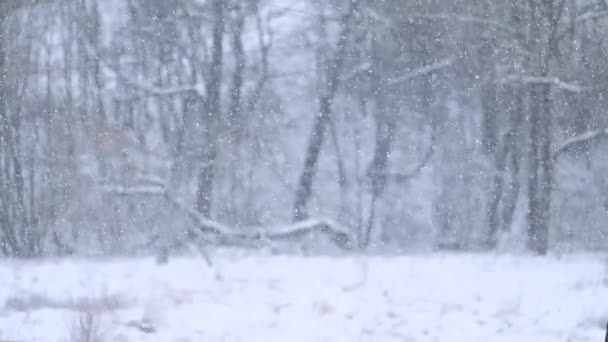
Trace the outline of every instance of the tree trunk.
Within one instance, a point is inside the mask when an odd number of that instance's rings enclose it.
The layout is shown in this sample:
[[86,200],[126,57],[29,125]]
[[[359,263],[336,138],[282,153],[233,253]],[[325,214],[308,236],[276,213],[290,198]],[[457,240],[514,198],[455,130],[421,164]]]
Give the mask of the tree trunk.
[[234,141],[240,137],[241,116],[242,90],[246,63],[243,42],[243,33],[245,18],[244,9],[237,5],[235,9],[236,12],[232,29],[232,47],[235,60],[235,69],[233,74],[230,94],[229,127],[230,139]]
[[497,86],[494,82],[494,80],[488,80],[483,84],[481,98],[482,106],[482,143],[483,153],[486,155],[491,155],[495,153],[498,148],[499,141],[498,140],[498,107]]
[[542,255],[546,254],[548,247],[548,233],[550,213],[550,202],[552,182],[552,163],[550,151],[550,108],[546,108],[550,105],[550,85],[536,84],[531,86],[531,98],[532,104],[530,114],[530,167],[528,185],[529,198],[528,221],[528,247],[537,254]]
[[[547,83],[531,84],[530,137],[530,154],[531,166],[529,182],[528,245],[533,252],[540,255],[546,254],[548,249],[549,228],[551,213],[551,202],[553,183],[553,160],[551,150],[552,103],[551,98],[551,85]],[[564,2],[562,0],[559,9],[555,0],[545,0],[540,4],[536,4],[533,8],[531,45],[532,51],[538,53],[538,75],[545,79],[550,75],[550,66],[555,48],[554,46]],[[540,39],[544,37],[544,44]]]
[[229,142],[228,151],[228,162],[230,185],[230,208],[232,222],[240,222],[244,213],[239,201],[243,194],[239,190],[243,188],[241,180],[247,176],[240,169],[238,163],[244,157],[242,150],[241,143],[243,139],[244,129],[244,117],[242,117],[242,94],[245,68],[246,64],[243,42],[243,34],[245,19],[245,11],[237,3],[233,9],[235,13],[231,29],[232,33],[232,48],[235,61],[234,69],[229,96],[230,96],[228,127],[227,137]]
[[17,256],[22,253],[21,246],[18,235],[19,223],[18,221],[20,217],[19,212],[18,199],[23,194],[17,192],[19,180],[23,183],[21,176],[20,160],[15,154],[14,135],[18,133],[13,131],[14,120],[9,117],[7,106],[8,95],[7,72],[6,62],[8,41],[5,28],[6,20],[12,11],[15,3],[11,1],[5,1],[0,4],[0,191],[1,195],[0,200],[0,246],[4,254]]
[[[370,184],[372,195],[370,213],[365,233],[361,240],[363,247],[369,247],[375,218],[375,207],[386,186],[387,176],[388,158],[390,154],[392,143],[394,139],[395,123],[390,113],[380,113],[376,126],[376,144],[373,158],[368,170],[368,180]],[[378,108],[379,111],[386,111],[386,108]]]
[[489,170],[492,175],[488,202],[487,217],[488,233],[484,242],[485,248],[492,249],[496,247],[496,235],[500,221],[499,211],[503,193],[503,187],[506,156],[506,148],[499,142],[498,115],[499,111],[498,106],[498,101],[497,86],[494,80],[493,64],[490,63],[492,47],[488,46],[482,50],[482,57],[486,69],[489,69],[487,79],[483,82],[481,93],[482,115],[482,152],[488,159]]
[[299,221],[307,218],[306,207],[312,192],[313,177],[316,171],[317,164],[325,132],[326,124],[331,114],[331,99],[323,96],[320,100],[320,109],[315,121],[309,140],[304,166],[295,195],[294,212],[294,220]]
[[346,57],[349,37],[352,30],[352,18],[358,7],[360,0],[351,0],[350,8],[346,14],[341,18],[341,30],[337,46],[337,50],[328,68],[327,75],[327,87],[322,93],[319,99],[319,110],[316,116],[310,136],[303,168],[295,193],[295,198],[293,212],[293,220],[298,221],[307,218],[307,204],[312,193],[313,179],[316,172],[319,156],[323,142],[327,124],[331,118],[332,112],[332,106],[339,84],[343,66]]
[[551,138],[552,115],[551,108],[551,89],[549,85],[542,85],[542,91],[543,109],[542,113],[543,117],[542,124],[541,147],[540,155],[541,159],[542,176],[541,181],[541,199],[542,221],[541,230],[537,232],[537,244],[535,251],[540,254],[546,254],[548,249],[549,229],[551,221],[551,205],[553,185],[553,164]]
[[365,233],[361,238],[361,247],[366,248],[370,246],[372,233],[375,220],[376,205],[386,186],[388,161],[396,127],[395,119],[393,111],[396,106],[390,103],[384,90],[387,86],[383,80],[383,62],[376,53],[380,50],[375,42],[372,42],[371,65],[371,79],[372,89],[378,90],[374,92],[376,129],[374,155],[372,160],[367,170],[367,179],[371,192],[370,212]]
[[500,225],[500,205],[502,201],[504,184],[504,177],[506,165],[507,152],[506,148],[502,143],[495,155],[495,168],[493,171],[492,184],[490,194],[487,220],[488,228],[488,236],[484,247],[491,249],[495,248],[497,244],[497,232]]
[[198,186],[196,198],[196,207],[199,212],[206,217],[210,217],[211,213],[217,154],[217,140],[219,127],[219,123],[221,119],[221,93],[223,62],[223,40],[225,25],[224,0],[214,0],[213,5],[214,21],[211,65],[209,71],[209,80],[206,85],[207,89],[206,110],[206,125],[204,133],[204,143],[201,168],[198,179]]
[[509,160],[510,182],[506,189],[505,202],[502,212],[502,231],[509,231],[513,222],[513,217],[515,214],[515,210],[521,187],[520,179],[521,161],[521,147],[520,142],[522,138],[521,134],[524,108],[524,91],[520,88],[515,89],[510,89],[513,95],[513,100],[511,103],[512,109],[509,113],[509,132],[505,135],[505,139],[504,143],[507,150],[507,154],[510,156]]

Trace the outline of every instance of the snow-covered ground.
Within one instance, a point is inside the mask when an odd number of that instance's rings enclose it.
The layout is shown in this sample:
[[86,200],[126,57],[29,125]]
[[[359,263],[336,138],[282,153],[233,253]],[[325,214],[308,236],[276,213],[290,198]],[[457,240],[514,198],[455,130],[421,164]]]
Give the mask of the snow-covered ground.
[[268,256],[216,258],[214,268],[209,269],[201,259],[173,258],[168,265],[158,266],[150,259],[99,261],[66,260],[39,262],[0,261],[0,340],[53,342],[67,341],[78,320],[80,309],[92,312],[99,323],[99,330],[107,341],[260,341],[268,342],[355,341],[487,341],[500,342],[602,341],[608,312],[608,293],[606,268],[603,256],[592,255],[538,258],[520,256],[468,255],[418,255],[401,257],[371,257],[309,258]]

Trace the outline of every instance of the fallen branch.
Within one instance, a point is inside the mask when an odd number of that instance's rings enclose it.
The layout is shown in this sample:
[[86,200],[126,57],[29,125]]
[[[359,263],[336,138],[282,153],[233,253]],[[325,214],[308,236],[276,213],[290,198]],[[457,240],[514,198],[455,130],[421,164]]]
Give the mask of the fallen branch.
[[236,229],[206,217],[192,207],[185,205],[175,198],[167,191],[167,187],[156,178],[151,178],[144,184],[126,187],[118,185],[106,185],[103,191],[122,196],[147,195],[162,196],[171,206],[187,215],[198,228],[198,232],[188,232],[203,240],[213,240],[220,245],[236,245],[240,246],[253,244],[258,245],[266,241],[282,241],[301,238],[312,233],[320,233],[329,237],[334,244],[343,249],[347,250],[352,248],[352,240],[349,229],[328,218],[312,218],[290,224],[271,227],[244,227]]
[[235,229],[218,222],[205,217],[193,208],[189,208],[165,193],[165,199],[175,207],[186,213],[195,223],[199,229],[200,233],[207,234],[211,234],[219,244],[230,245],[258,244],[264,241],[274,241],[296,239],[300,238],[311,233],[318,232],[328,236],[337,246],[343,249],[348,249],[352,248],[349,230],[343,227],[330,219],[324,218],[313,218],[290,224],[265,228],[263,227],[244,227],[239,229]]

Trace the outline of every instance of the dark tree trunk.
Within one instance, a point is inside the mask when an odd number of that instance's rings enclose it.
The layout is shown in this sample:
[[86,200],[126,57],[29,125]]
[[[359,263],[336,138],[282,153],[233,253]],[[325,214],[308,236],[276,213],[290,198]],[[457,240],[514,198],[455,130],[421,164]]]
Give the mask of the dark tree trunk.
[[375,112],[376,130],[374,156],[367,170],[367,178],[371,193],[370,213],[365,231],[360,240],[361,247],[365,248],[370,246],[372,233],[375,219],[376,205],[386,186],[388,161],[396,127],[395,119],[393,111],[395,107],[390,103],[384,90],[386,86],[382,79],[383,62],[376,53],[379,49],[376,43],[372,43],[371,77],[372,83],[372,89],[377,90],[374,95],[375,105]]
[[530,90],[531,92],[531,108],[529,116],[530,126],[530,136],[529,159],[530,165],[529,169],[528,182],[528,242],[529,248],[536,251],[538,247],[538,240],[541,229],[540,197],[539,199],[540,186],[539,182],[540,178],[539,142],[540,134],[540,119],[539,117],[540,105],[538,101],[538,85],[533,85]]
[[232,29],[232,45],[235,61],[235,69],[233,74],[230,94],[229,125],[231,140],[239,139],[240,134],[241,118],[240,118],[242,98],[243,76],[246,62],[242,36],[244,27],[245,16],[242,8],[237,7],[234,25]]
[[196,208],[204,216],[209,217],[211,213],[217,154],[217,141],[219,126],[219,122],[221,119],[221,107],[220,103],[221,99],[221,88],[223,64],[223,40],[225,25],[224,0],[214,0],[213,5],[214,22],[211,65],[209,71],[209,80],[206,85],[207,89],[207,93],[205,119],[206,124],[204,136],[204,144],[201,169],[199,173],[196,200]]
[[497,86],[492,79],[485,82],[482,88],[481,100],[482,104],[482,143],[483,153],[486,155],[490,155],[496,152],[499,144],[498,137],[499,134],[498,129],[498,109]]
[[243,41],[243,32],[245,20],[245,15],[244,10],[239,4],[235,4],[234,11],[233,23],[231,27],[231,40],[233,53],[235,62],[230,91],[230,101],[228,113],[228,128],[227,137],[229,142],[228,151],[230,151],[228,157],[230,173],[230,203],[232,215],[232,221],[236,223],[241,222],[242,209],[237,200],[241,197],[240,188],[243,188],[240,180],[246,177],[245,173],[239,171],[238,162],[243,156],[241,152],[241,143],[245,132],[242,114],[242,92],[246,62]]
[[[376,144],[373,158],[368,170],[368,178],[371,189],[372,197],[370,215],[364,236],[362,238],[362,247],[369,247],[375,218],[375,206],[385,188],[387,180],[388,157],[389,157],[392,143],[394,139],[395,127],[395,123],[390,114],[385,113],[381,113],[377,122],[376,133]],[[385,111],[387,108],[379,108],[380,111]]]
[[540,152],[542,176],[541,179],[541,191],[540,195],[541,201],[541,224],[537,232],[535,250],[539,254],[546,254],[548,249],[549,237],[549,228],[551,221],[551,207],[553,184],[553,162],[551,150],[551,128],[552,124],[551,111],[551,87],[548,85],[542,85],[541,91],[543,104],[542,118],[541,137],[541,148]]
[[[482,152],[488,159],[489,168],[492,175],[488,202],[487,215],[488,234],[484,243],[486,248],[493,249],[496,245],[496,235],[500,221],[499,211],[501,202],[503,196],[505,163],[506,159],[506,148],[499,142],[498,121],[498,101],[497,86],[494,81],[494,77],[493,72],[489,72],[488,78],[483,84],[481,93],[482,113]],[[489,61],[491,52],[486,51],[492,49],[488,47],[482,57],[486,60],[485,64],[490,64]]]
[[325,131],[331,112],[331,100],[326,97],[320,98],[320,109],[314,123],[313,129],[310,136],[303,169],[295,195],[294,210],[294,221],[305,220],[307,216],[306,209],[307,204],[312,192],[313,177],[316,171],[317,163],[324,137]]
[[8,88],[6,73],[7,41],[5,26],[6,20],[13,6],[11,1],[6,1],[0,4],[0,197],[0,246],[4,254],[11,255],[20,255],[20,245],[17,236],[17,223],[15,199],[16,194],[14,189],[15,183],[14,173],[15,161],[12,128],[12,123],[7,112]]
[[550,106],[550,85],[536,84],[531,86],[530,133],[530,167],[528,185],[529,198],[528,221],[528,247],[537,254],[542,255],[546,254],[548,247],[548,235],[550,212],[550,202],[552,183],[552,162],[550,152],[550,112]]
[[351,22],[359,4],[359,0],[351,0],[351,4],[347,13],[342,17],[341,22],[342,27],[337,45],[337,50],[333,58],[328,66],[327,77],[327,87],[322,93],[319,99],[319,110],[316,116],[310,136],[303,168],[295,193],[293,213],[293,220],[298,221],[307,218],[307,204],[312,193],[313,179],[316,172],[319,156],[323,142],[326,128],[332,114],[332,103],[335,97],[339,84],[343,66],[347,51],[351,30]]
[[484,151],[491,152],[493,166],[492,170],[493,174],[491,184],[487,213],[488,234],[485,247],[490,248],[496,247],[497,239],[496,235],[499,230],[508,231],[512,223],[515,209],[521,186],[519,178],[521,158],[518,142],[521,138],[520,134],[523,109],[522,93],[519,89],[508,88],[500,92],[502,98],[506,98],[509,104],[506,109],[509,128],[500,141],[496,138],[497,132],[497,119],[498,109],[492,110],[494,119],[492,139],[485,137],[490,140],[484,143]]

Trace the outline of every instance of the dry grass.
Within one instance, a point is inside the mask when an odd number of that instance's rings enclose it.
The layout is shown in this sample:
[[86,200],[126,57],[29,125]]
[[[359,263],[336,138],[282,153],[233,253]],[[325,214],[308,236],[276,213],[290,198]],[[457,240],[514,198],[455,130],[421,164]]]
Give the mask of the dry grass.
[[127,306],[126,301],[118,295],[105,295],[97,297],[82,297],[67,299],[59,299],[51,298],[38,294],[29,294],[27,295],[16,295],[8,298],[5,302],[4,306],[5,310],[9,310],[21,312],[29,312],[44,309],[71,310],[79,312],[88,311],[96,312],[113,311]]
[[21,312],[28,312],[46,309],[61,310],[68,310],[73,312],[67,325],[67,342],[104,342],[109,341],[108,334],[109,328],[104,319],[109,315],[116,310],[127,306],[127,302],[121,297],[117,295],[102,295],[94,297],[81,297],[69,299],[57,299],[38,294],[30,294],[26,295],[16,295],[7,299],[4,305],[4,309]]
[[107,341],[106,332],[103,326],[101,315],[101,313],[90,310],[82,310],[77,315],[69,328],[68,342],[102,342]]

